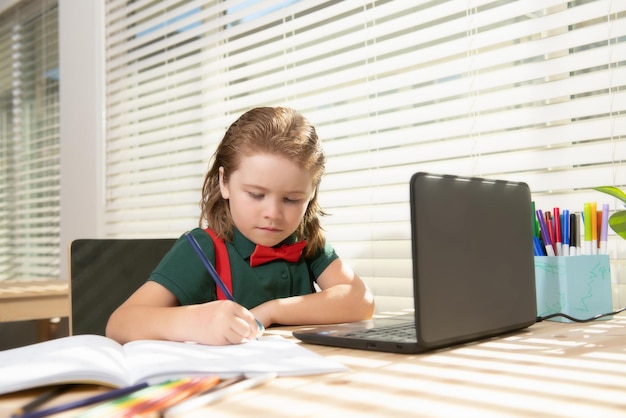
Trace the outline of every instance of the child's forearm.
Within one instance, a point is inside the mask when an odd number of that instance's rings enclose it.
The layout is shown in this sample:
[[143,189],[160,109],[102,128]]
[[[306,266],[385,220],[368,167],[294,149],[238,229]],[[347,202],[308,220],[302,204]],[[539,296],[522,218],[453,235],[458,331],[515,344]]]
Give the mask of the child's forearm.
[[135,306],[126,306],[119,309],[112,314],[107,324],[106,331],[107,337],[111,338],[123,344],[129,341],[143,339],[172,340],[184,341],[185,317],[184,307]]
[[272,324],[291,325],[324,324],[360,321],[372,318],[374,310],[374,300],[372,295],[363,284],[339,284],[319,292],[307,295],[272,300],[251,310],[256,315],[256,310],[261,309],[260,317],[270,317],[267,326]]
[[254,316],[245,308],[232,301],[214,301],[207,303],[183,306],[164,307],[141,304],[124,305],[111,315],[107,329],[107,335],[121,343],[141,339],[152,339],[178,341],[192,341],[204,344],[213,345],[236,344],[256,338],[259,328]]

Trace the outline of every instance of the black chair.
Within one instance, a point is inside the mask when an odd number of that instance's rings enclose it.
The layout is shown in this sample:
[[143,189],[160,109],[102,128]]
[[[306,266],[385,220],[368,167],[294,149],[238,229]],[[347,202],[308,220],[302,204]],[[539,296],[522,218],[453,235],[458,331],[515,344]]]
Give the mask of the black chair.
[[71,309],[69,323],[71,335],[86,334],[95,334],[104,335],[107,322],[110,315],[121,304],[138,288],[144,283],[164,255],[171,249],[176,239],[77,239],[70,244],[70,297]]

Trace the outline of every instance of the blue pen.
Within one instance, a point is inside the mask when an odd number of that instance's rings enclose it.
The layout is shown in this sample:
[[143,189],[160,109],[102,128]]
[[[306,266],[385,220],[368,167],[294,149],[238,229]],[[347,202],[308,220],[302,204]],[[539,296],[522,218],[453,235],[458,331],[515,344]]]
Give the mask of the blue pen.
[[[217,272],[208,259],[202,250],[195,238],[189,231],[184,234],[186,236],[189,242],[194,249],[203,264],[216,284],[222,291],[228,300],[236,302],[233,296],[224,284],[219,276]],[[264,327],[261,322],[257,319],[255,319],[257,323],[260,333],[264,332]]]

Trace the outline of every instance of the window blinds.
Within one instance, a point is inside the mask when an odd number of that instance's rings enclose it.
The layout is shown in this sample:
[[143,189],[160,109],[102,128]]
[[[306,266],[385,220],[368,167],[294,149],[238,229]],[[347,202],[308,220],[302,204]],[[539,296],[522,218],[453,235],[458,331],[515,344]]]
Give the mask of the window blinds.
[[0,115],[0,280],[15,279],[57,279],[59,274],[59,116],[58,31],[57,2],[52,0],[23,1],[0,16]]
[[604,199],[588,187],[626,184],[623,162],[626,157],[626,3],[618,1],[480,1],[285,1],[281,0],[245,1],[143,1],[109,0],[106,12],[107,141],[106,146],[106,231],[109,236],[176,236],[197,224],[201,183],[212,153],[228,125],[247,109],[262,105],[285,105],[298,109],[316,125],[329,159],[319,198],[327,213],[324,224],[329,240],[375,292],[379,309],[409,306],[411,268],[408,199],[408,179],[416,171],[482,176],[528,182],[539,207],[581,207],[583,201]]

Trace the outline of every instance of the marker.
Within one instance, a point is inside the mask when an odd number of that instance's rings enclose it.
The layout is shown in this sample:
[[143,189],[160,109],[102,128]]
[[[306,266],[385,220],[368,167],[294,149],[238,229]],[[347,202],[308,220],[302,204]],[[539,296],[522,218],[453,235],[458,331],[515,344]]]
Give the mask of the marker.
[[[236,302],[233,296],[224,284],[219,276],[217,272],[208,259],[204,253],[196,240],[189,231],[184,234],[187,238],[189,242],[196,252],[201,261],[204,265],[213,280],[220,288],[228,300]],[[263,325],[259,320],[255,318],[255,320],[258,326],[258,331],[257,338],[263,333],[265,329]]]
[[547,235],[555,253],[556,255],[556,248],[555,244],[556,240],[554,227],[552,215],[550,211],[546,211],[545,214],[544,224],[546,227]]
[[578,235],[578,219],[577,214],[573,213],[569,215],[570,217],[570,228],[569,232],[570,238],[569,237],[570,245],[569,254],[573,256],[578,255],[578,250],[577,246],[579,238]]
[[607,242],[608,240],[608,228],[609,208],[609,204],[603,204],[602,209],[602,217],[601,228],[600,241],[599,254],[608,254]]
[[597,202],[590,202],[591,228],[591,232],[592,236],[591,243],[591,254],[596,255],[598,252],[598,235],[597,212]]
[[531,203],[531,207],[532,213],[531,211],[531,216],[533,220],[533,230],[535,238],[540,236],[539,225],[539,224],[535,216],[536,211],[535,207],[535,203],[533,200]]
[[164,411],[162,415],[165,418],[170,418],[180,416],[190,411],[216,402],[232,394],[263,384],[278,376],[276,373],[264,373],[264,374],[249,378],[240,382],[230,385],[223,389],[196,396],[180,403]]
[[584,234],[584,228],[583,215],[582,213],[580,214],[576,214],[576,222],[577,226],[576,227],[577,231],[576,240],[576,246],[577,248],[576,255],[583,255],[583,240],[582,238]]
[[557,256],[563,255],[562,250],[562,241],[561,224],[560,209],[556,206],[553,210],[553,217],[555,236],[555,251]]
[[588,203],[584,203],[584,213],[583,217],[584,231],[584,239],[583,254],[588,255],[592,255],[592,248],[591,250],[592,242],[592,233],[591,210],[591,205]]
[[571,254],[569,254],[570,246],[570,217],[569,210],[565,209],[561,215],[562,225],[562,236],[563,240],[562,249],[562,255],[567,256]]
[[534,256],[544,256],[546,255],[544,250],[541,245],[541,243],[538,237],[537,236],[533,236],[533,244]]
[[536,212],[537,218],[539,222],[540,226],[540,230],[543,242],[546,250],[546,254],[549,256],[555,256],[554,248],[551,243],[543,213],[541,209],[538,209]]

